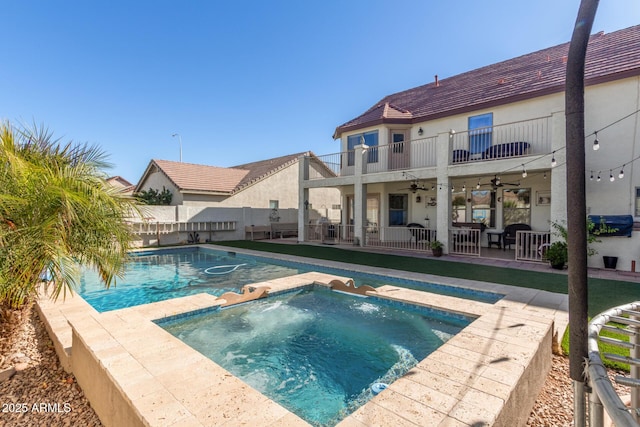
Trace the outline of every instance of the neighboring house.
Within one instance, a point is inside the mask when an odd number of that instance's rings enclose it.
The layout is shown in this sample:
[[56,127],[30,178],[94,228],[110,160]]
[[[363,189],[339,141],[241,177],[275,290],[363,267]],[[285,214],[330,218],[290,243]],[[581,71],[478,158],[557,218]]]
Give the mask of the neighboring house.
[[120,190],[125,194],[131,195],[133,193],[135,186],[131,183],[125,179],[119,176],[114,176],[106,179],[106,182],[110,185]]
[[[425,250],[429,245],[415,245],[416,241],[436,238],[444,243],[446,252],[483,256],[491,238],[497,245],[506,226],[517,223],[526,224],[531,231],[518,233],[518,243],[510,246],[517,258],[539,261],[545,244],[555,239],[549,224],[566,220],[565,111],[564,85],[569,42],[441,80],[436,76],[432,83],[387,96],[359,116],[337,127],[333,136],[341,142],[340,153],[308,160],[310,164],[319,160],[331,167],[336,176],[328,178],[302,166],[302,204],[308,190],[331,187],[340,189],[343,209],[340,236],[362,245],[390,246],[406,243],[408,248]],[[629,215],[640,221],[640,116],[640,25],[608,34],[600,33],[591,36],[586,59],[585,82],[586,185],[588,214],[596,215]],[[640,258],[639,232],[634,231],[631,237],[603,237],[594,247],[600,254],[619,256],[618,269],[630,270]],[[429,230],[413,236],[406,227],[412,222]],[[590,266],[602,267],[601,256],[589,258]],[[306,240],[314,240],[312,230],[306,230]],[[592,150],[597,139],[601,149]]]
[[[235,166],[229,168],[194,164],[163,160],[151,160],[135,189],[135,192],[152,189],[160,190],[167,189],[172,193],[171,205],[205,206],[210,207],[243,207],[277,209],[297,209],[299,192],[299,170],[298,163],[300,158],[314,156],[309,151]],[[339,213],[334,212],[340,199],[338,190],[333,189],[319,189],[312,194],[312,206],[320,210],[317,215],[339,217]]]

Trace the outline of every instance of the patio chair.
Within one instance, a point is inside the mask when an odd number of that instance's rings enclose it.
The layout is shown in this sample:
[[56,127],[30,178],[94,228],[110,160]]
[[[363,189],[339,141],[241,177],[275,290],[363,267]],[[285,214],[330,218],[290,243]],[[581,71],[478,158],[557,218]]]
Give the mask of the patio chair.
[[429,236],[429,231],[422,225],[418,223],[410,223],[406,226],[411,234],[410,242],[413,238],[416,242],[425,241],[430,241]]
[[506,226],[502,235],[502,244],[503,250],[506,250],[507,245],[509,245],[509,249],[511,249],[511,245],[516,243],[516,235],[517,231],[531,231],[531,226],[527,224],[518,223],[512,224]]

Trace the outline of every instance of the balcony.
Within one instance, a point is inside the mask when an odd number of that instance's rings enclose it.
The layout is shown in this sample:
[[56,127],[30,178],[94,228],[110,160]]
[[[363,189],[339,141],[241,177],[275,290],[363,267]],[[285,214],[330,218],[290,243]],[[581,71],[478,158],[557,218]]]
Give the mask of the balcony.
[[[442,164],[454,165],[472,162],[480,162],[534,155],[550,154],[552,145],[551,116],[535,119],[452,133],[449,138],[450,148],[448,158],[439,159]],[[362,174],[366,174],[434,167],[438,164],[437,145],[445,143],[446,133],[441,135],[389,144],[367,147],[364,154]],[[356,153],[354,149],[346,152],[310,157],[308,180],[314,180],[355,175]]]
[[[409,141],[400,142],[387,145],[368,147],[364,155],[364,174],[375,173],[436,166],[436,148],[437,136]],[[310,157],[309,180],[322,179],[333,177],[353,176],[355,172],[355,150],[344,152]]]
[[548,154],[551,150],[551,132],[550,125],[551,117],[544,117],[525,121],[506,124],[453,133],[451,135],[451,156],[448,164],[455,164],[484,161],[532,155]]

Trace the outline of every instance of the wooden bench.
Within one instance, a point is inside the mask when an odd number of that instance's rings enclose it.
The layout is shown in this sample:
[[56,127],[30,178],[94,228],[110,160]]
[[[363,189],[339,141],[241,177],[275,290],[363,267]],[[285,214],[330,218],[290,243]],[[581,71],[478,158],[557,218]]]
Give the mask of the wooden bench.
[[261,226],[256,226],[252,225],[250,226],[245,226],[245,233],[249,233],[251,237],[251,240],[254,240],[255,234],[256,233],[261,233],[262,237],[262,238],[266,238],[267,234],[271,237],[271,227],[267,225]]
[[271,231],[270,238],[272,239],[279,234],[282,239],[285,235],[290,236],[298,236],[298,223],[288,223],[272,222],[270,226],[270,233]]

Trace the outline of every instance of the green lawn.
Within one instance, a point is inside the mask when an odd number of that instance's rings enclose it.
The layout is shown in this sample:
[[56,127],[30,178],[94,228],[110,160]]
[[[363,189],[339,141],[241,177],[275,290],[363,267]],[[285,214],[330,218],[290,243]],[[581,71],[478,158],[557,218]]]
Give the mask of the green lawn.
[[[460,268],[464,263],[431,258],[419,258],[396,255],[347,250],[334,247],[328,247],[299,244],[295,245],[287,244],[268,243],[256,241],[231,241],[229,242],[215,242],[219,245],[313,258],[387,268],[422,273],[531,288],[567,294],[567,276],[563,274],[538,272],[500,267],[468,264],[470,268]],[[610,308],[640,299],[640,283],[604,279],[590,278],[588,283],[589,289],[589,301],[588,314],[592,317]]]

